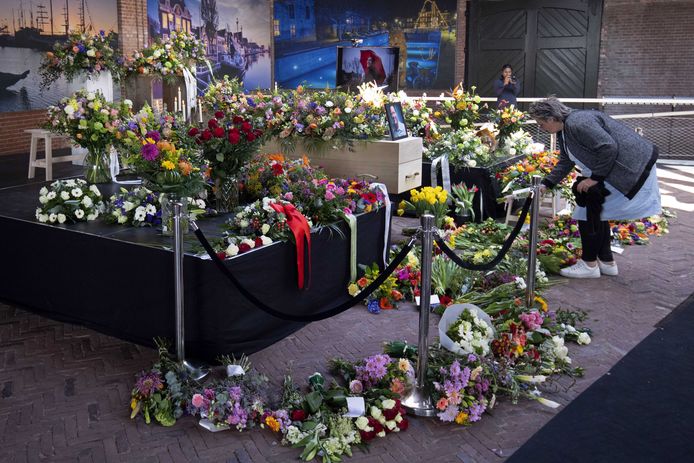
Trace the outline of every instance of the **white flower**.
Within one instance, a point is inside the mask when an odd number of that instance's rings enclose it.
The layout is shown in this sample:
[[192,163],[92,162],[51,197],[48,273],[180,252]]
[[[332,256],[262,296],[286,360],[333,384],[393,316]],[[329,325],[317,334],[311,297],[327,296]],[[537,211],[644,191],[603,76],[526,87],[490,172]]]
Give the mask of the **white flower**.
[[522,277],[515,277],[515,282],[517,285],[519,289],[523,290],[527,288],[525,281]]
[[96,185],[93,184],[89,186],[90,191],[91,191],[98,196],[101,196],[101,193]]
[[96,219],[97,218],[99,214],[98,211],[96,211],[91,214],[88,215],[87,218],[88,221],[92,221]]
[[38,216],[38,220],[42,223],[46,223],[48,221],[49,217],[49,216],[45,214],[41,214]]
[[56,192],[52,191],[50,191],[46,196],[48,200],[52,200],[52,199],[56,198]]
[[93,204],[93,203],[92,199],[88,196],[84,196],[81,202],[85,208],[90,208]]
[[74,114],[75,109],[73,106],[68,104],[64,109],[63,111],[69,116],[72,116],[73,112]]
[[60,213],[57,215],[57,219],[60,224],[66,223],[65,222],[67,218],[65,214]]
[[146,214],[151,215],[155,215],[157,211],[156,212],[156,207],[152,204],[148,204],[146,207],[145,212]]
[[42,187],[39,192],[41,196],[44,196],[48,194],[48,189],[46,187]]
[[239,222],[239,226],[242,228],[245,228],[249,226],[249,221],[244,219]]
[[55,213],[51,213],[48,218],[49,222],[54,223],[57,219],[57,215]]
[[93,101],[96,96],[94,92],[89,92],[87,95],[87,100]]
[[382,408],[385,410],[389,410],[395,407],[396,402],[394,400],[390,399],[385,399],[387,400],[382,401]]
[[254,240],[247,239],[243,239],[241,242],[241,244],[245,244],[249,246],[251,249],[255,247],[255,243]]
[[586,333],[585,332],[581,332],[578,336],[578,337],[577,341],[579,345],[586,345],[590,344],[591,340],[590,336]]
[[555,357],[560,360],[564,360],[570,363],[570,359],[568,357],[568,348],[564,344],[564,339],[559,336],[553,336],[552,341],[554,345],[553,350]]
[[128,221],[128,217],[124,215],[120,215],[119,217],[118,215],[117,221],[119,224],[123,224],[127,222]]
[[376,419],[378,420],[379,419],[382,417],[382,413],[380,409],[379,408],[375,406],[371,406],[370,411],[371,416]]
[[136,208],[134,215],[134,219],[135,221],[139,221],[141,222],[145,220],[146,216],[146,211],[145,207],[141,206],[140,206]]
[[334,103],[332,101],[328,100],[327,102],[326,100],[325,106],[329,108],[334,106]]
[[132,107],[133,105],[133,104],[132,100],[128,99],[124,99],[126,100],[123,100],[123,104],[128,105],[126,106]]
[[76,218],[79,219],[83,218],[85,214],[83,210],[79,209],[76,209],[74,213]]
[[385,422],[385,426],[391,431],[398,428],[397,427],[396,422],[392,420]]
[[239,251],[239,247],[237,246],[233,243],[231,243],[225,250],[225,254],[230,257],[235,256],[237,255]]
[[368,418],[364,416],[361,416],[356,419],[355,423],[356,427],[360,430],[365,430],[365,429],[368,425]]
[[87,50],[86,54],[90,57],[94,57],[96,53],[94,49],[91,48]]
[[70,194],[66,191],[62,191],[60,194],[61,199],[65,200],[69,200],[70,198]]
[[529,375],[516,375],[515,378],[519,381],[532,384],[538,384],[543,382],[546,380],[546,376],[540,375],[531,376]]
[[263,245],[267,245],[272,243],[273,242],[272,239],[264,235],[260,237]]
[[39,202],[42,204],[46,204],[48,201],[48,200],[47,196],[41,195],[39,198]]
[[560,404],[554,401],[549,400],[542,397],[538,397],[536,400],[540,403],[544,405],[554,409],[559,408]]
[[350,107],[346,107],[344,110],[345,113],[350,114],[352,112],[352,108]]
[[261,228],[261,231],[263,235],[267,234],[270,229],[271,228],[269,224],[263,224]]
[[82,196],[83,194],[82,190],[79,188],[75,188],[71,190],[71,193],[73,197],[78,198]]
[[133,202],[129,201],[125,201],[123,204],[123,207],[126,212],[130,211],[131,210],[135,207],[135,204]]
[[204,200],[200,199],[196,199],[195,202],[195,203],[199,209],[205,209],[206,205]]

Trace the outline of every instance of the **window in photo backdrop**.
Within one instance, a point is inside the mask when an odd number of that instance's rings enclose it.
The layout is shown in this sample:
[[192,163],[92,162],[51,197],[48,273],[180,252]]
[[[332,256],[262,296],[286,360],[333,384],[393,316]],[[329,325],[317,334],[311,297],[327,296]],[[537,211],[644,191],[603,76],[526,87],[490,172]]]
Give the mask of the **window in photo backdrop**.
[[385,105],[385,110],[386,116],[390,130],[391,138],[393,140],[399,140],[408,136],[402,109],[401,103],[398,102],[394,103],[389,103]]
[[[270,26],[271,14],[269,1],[245,0],[147,0],[148,23],[150,40],[160,37],[167,37],[171,31],[176,30],[190,32],[204,43],[214,76],[219,80],[225,75],[242,81],[246,90],[267,89],[271,88],[271,58],[270,53],[271,41]],[[208,66],[200,66],[196,71],[199,92],[204,92],[212,78]]]
[[331,0],[274,0],[274,18],[275,80],[282,88],[294,88],[300,85],[316,88],[332,88],[341,82],[339,74],[342,62],[338,61],[336,49],[341,46],[345,51],[356,43],[359,49],[372,49],[376,47],[399,47],[398,81],[395,87],[403,88],[450,90],[454,85],[457,0],[418,0],[406,2],[398,0],[383,0],[379,2]]
[[366,48],[348,47],[337,47],[337,69],[336,86],[347,91],[356,91],[358,86],[364,83],[375,82],[378,86],[383,87],[385,92],[396,92],[398,88],[398,77],[399,49],[395,47],[370,47]]
[[[0,62],[3,66],[0,70],[0,112],[10,112],[43,109],[56,104],[62,99],[83,87],[84,82],[78,78],[69,83],[62,77],[46,88],[41,87],[42,78],[39,71],[46,53],[52,50],[55,43],[66,41],[69,32],[86,30],[90,34],[98,34],[100,30],[109,31],[117,31],[118,27],[116,2],[112,0],[90,0],[83,16],[79,14],[79,8],[82,3],[78,0],[66,0],[58,6],[54,5],[52,10],[46,6],[48,2],[11,0],[3,0],[0,4]],[[67,6],[69,14],[66,18],[63,6]]]

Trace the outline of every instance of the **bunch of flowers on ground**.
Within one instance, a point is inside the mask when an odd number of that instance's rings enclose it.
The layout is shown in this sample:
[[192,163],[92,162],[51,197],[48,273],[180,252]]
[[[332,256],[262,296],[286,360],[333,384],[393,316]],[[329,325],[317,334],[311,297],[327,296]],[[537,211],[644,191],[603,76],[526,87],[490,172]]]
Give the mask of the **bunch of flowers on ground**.
[[[387,277],[385,281],[373,292],[369,296],[365,302],[369,311],[375,314],[380,313],[381,309],[392,309],[397,308],[398,304],[404,297],[402,293],[397,289],[397,278],[394,274]],[[361,266],[364,271],[364,275],[355,282],[350,283],[348,287],[348,291],[351,296],[355,296],[357,294],[369,285],[379,276],[380,272],[379,266],[375,263],[370,266]]]
[[[498,181],[502,192],[512,191],[528,187],[532,185],[532,179],[533,175],[547,176],[558,162],[559,151],[552,152],[544,151],[543,152],[533,153],[527,156],[522,160],[497,173],[496,178]],[[561,193],[564,198],[570,198],[574,196],[570,193],[572,184],[577,172],[573,171],[560,183],[558,187]]]
[[455,347],[465,354],[475,354],[484,356],[489,353],[490,343],[494,336],[494,332],[491,326],[484,320],[473,310],[464,310],[453,323],[449,325],[446,331],[446,335],[452,340]]
[[121,77],[124,60],[117,47],[117,34],[112,31],[105,33],[102,29],[98,34],[93,35],[83,31],[71,31],[64,42],[56,42],[52,51],[47,52],[41,65],[40,71],[43,87],[49,86],[61,77],[65,77],[70,82],[81,74],[89,76],[98,76],[101,72],[110,71],[113,78],[118,81]]
[[36,210],[36,219],[43,223],[63,223],[67,222],[92,221],[96,219],[104,209],[104,205],[100,191],[95,185],[90,185],[82,179],[55,180],[49,187],[41,187],[39,201],[40,205]]
[[623,245],[648,244],[650,236],[660,236],[664,233],[668,232],[667,228],[668,224],[667,220],[664,216],[658,215],[634,221],[620,221],[610,222],[613,238]]

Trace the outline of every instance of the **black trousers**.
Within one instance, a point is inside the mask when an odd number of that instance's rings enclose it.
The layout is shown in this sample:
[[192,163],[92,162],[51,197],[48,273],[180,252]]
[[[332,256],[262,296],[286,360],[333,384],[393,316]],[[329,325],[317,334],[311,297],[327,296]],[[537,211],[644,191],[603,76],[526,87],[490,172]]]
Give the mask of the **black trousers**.
[[601,221],[594,223],[579,220],[578,222],[582,245],[582,260],[592,262],[598,258],[604,262],[613,262],[613,255],[611,249],[611,232],[608,221]]

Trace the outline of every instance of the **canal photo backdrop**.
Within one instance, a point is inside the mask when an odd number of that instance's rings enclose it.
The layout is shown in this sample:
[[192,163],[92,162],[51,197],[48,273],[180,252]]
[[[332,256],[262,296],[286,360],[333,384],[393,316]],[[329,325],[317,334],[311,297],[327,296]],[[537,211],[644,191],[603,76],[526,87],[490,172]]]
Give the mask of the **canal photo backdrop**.
[[67,32],[72,30],[117,31],[117,5],[113,0],[37,0],[31,2],[24,0],[1,0],[0,5],[0,112],[8,112],[41,109],[56,103],[63,97],[75,92],[80,85],[60,79],[44,90],[40,86],[41,80],[39,69],[46,52],[52,49],[55,42],[65,40]]
[[[206,44],[208,58],[215,76],[219,78],[225,75],[236,77],[243,82],[246,91],[271,88],[270,25],[271,17],[269,0],[148,0],[147,9],[150,38],[165,36],[172,30],[184,30],[192,33]],[[197,69],[198,90],[203,92],[210,80],[209,70],[205,65]]]
[[400,61],[398,81],[401,89],[433,89],[448,90],[455,85],[454,78],[457,0],[384,0],[378,1],[364,0],[274,0],[275,79],[280,87],[293,88],[300,84],[316,88],[335,88],[337,72],[337,47],[400,47]]

